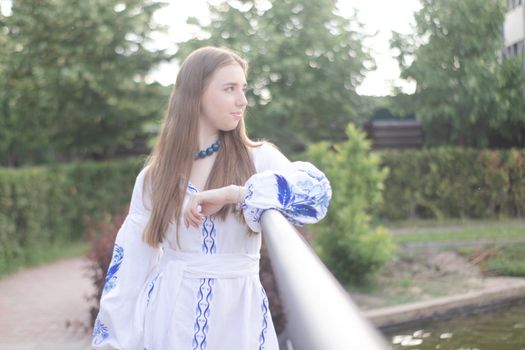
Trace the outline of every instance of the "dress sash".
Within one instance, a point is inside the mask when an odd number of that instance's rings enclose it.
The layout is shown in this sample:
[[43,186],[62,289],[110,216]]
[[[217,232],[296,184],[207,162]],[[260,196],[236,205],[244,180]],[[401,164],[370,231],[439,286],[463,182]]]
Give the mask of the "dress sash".
[[[168,340],[165,338],[169,332],[168,326],[172,322],[159,323],[159,320],[171,320],[173,316],[174,305],[180,292],[183,279],[223,279],[242,278],[252,276],[258,278],[260,254],[207,254],[188,252],[183,252],[164,247],[162,256],[156,268],[151,272],[137,301],[135,311],[134,323],[136,331],[134,344],[143,344],[146,349],[159,349],[166,348]],[[156,334],[149,334],[148,329],[154,329]],[[160,328],[165,331],[159,333]],[[146,328],[145,323],[149,324]]]

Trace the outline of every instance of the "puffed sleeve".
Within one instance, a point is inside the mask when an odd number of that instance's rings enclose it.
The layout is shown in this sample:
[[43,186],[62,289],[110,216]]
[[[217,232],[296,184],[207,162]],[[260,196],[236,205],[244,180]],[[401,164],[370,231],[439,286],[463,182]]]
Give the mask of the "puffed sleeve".
[[322,219],[326,214],[332,193],[330,184],[324,173],[308,162],[299,161],[291,162],[274,147],[267,145],[259,151],[255,160],[256,168],[261,171],[249,178],[245,185],[249,190],[241,204],[244,216],[249,227],[256,232],[260,232],[261,228],[259,223],[262,213],[269,209],[276,209],[284,215],[290,223],[300,226],[306,224],[315,223]]
[[144,230],[150,216],[151,206],[151,188],[147,187],[143,198],[143,186],[146,169],[143,169],[136,178],[130,205],[129,213],[119,230],[115,241],[113,255],[107,274],[100,302],[100,308],[94,325],[92,343],[93,349],[135,349],[133,337],[137,332],[132,327],[132,322],[136,301],[148,275],[158,261],[161,252],[160,248],[154,248],[143,242],[142,237]]

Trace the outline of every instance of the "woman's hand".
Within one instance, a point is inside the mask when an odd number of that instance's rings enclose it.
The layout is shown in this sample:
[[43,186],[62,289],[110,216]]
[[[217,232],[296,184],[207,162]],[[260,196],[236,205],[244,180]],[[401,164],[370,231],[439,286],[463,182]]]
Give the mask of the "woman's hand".
[[204,217],[218,212],[224,205],[232,203],[237,203],[241,201],[247,193],[247,189],[243,187],[234,185],[230,185],[224,187],[200,192],[192,193],[187,206],[183,214],[184,222],[187,228],[191,225],[195,227],[199,227]]

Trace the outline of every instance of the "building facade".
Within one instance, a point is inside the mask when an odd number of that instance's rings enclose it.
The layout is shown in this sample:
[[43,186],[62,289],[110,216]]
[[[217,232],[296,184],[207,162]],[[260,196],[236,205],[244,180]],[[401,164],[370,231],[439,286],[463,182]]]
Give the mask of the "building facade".
[[[503,30],[504,34],[504,41],[505,47],[503,51],[505,57],[525,56],[525,0],[507,0],[508,8],[505,18],[504,26]],[[525,69],[525,60],[524,62],[524,71]]]

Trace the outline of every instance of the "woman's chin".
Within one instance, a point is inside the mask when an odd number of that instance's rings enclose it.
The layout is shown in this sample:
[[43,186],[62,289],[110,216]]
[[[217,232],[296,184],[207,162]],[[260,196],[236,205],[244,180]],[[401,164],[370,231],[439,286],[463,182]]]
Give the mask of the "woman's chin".
[[238,122],[234,123],[236,124],[232,124],[227,126],[222,127],[220,130],[225,132],[230,131],[232,131],[236,129],[238,125]]

